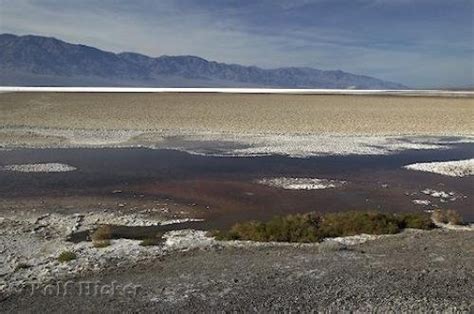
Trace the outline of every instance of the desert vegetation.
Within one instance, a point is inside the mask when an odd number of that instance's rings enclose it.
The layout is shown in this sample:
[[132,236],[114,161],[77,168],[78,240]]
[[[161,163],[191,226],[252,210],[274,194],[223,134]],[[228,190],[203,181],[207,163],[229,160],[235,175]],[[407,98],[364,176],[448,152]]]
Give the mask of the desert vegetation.
[[32,266],[26,263],[20,263],[15,267],[15,271],[21,270],[23,269],[27,269],[31,267]]
[[438,223],[442,223],[447,224],[447,223],[455,225],[462,225],[463,223],[462,217],[460,215],[457,211],[450,209],[446,210],[442,209],[437,209],[433,211],[432,216],[433,221],[437,222]]
[[91,233],[91,239],[94,247],[99,248],[107,247],[111,244],[110,240],[112,237],[112,227],[109,225],[100,225],[95,231]]
[[298,214],[283,216],[277,216],[267,222],[261,222],[253,221],[235,224],[230,230],[222,231],[215,231],[210,233],[219,240],[240,240],[290,242],[318,242],[325,238],[356,235],[359,234],[394,234],[399,232],[406,228],[412,228],[428,230],[436,228],[429,215],[424,213],[411,213],[397,214],[374,212],[348,211],[350,212],[333,213],[321,215],[316,213]]
[[68,262],[76,259],[77,257],[76,253],[75,253],[71,251],[62,251],[57,258],[58,261],[64,263],[64,262]]
[[108,240],[103,240],[93,241],[93,246],[96,248],[102,248],[107,247],[111,245],[111,241],[107,239]]
[[450,223],[456,225],[462,225],[463,223],[463,221],[461,215],[456,211],[452,209],[448,209],[446,212],[446,216],[449,224]]

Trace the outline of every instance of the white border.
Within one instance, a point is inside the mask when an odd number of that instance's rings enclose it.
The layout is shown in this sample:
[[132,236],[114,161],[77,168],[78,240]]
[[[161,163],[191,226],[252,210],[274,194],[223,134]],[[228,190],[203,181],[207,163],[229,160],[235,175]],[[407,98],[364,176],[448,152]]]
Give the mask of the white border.
[[355,95],[393,95],[416,96],[474,96],[474,91],[456,91],[434,90],[359,90],[337,89],[288,89],[266,88],[151,88],[129,87],[32,87],[10,86],[0,86],[0,92],[87,92],[94,93],[98,92],[117,93],[227,93],[250,94],[311,94],[315,95],[332,94]]

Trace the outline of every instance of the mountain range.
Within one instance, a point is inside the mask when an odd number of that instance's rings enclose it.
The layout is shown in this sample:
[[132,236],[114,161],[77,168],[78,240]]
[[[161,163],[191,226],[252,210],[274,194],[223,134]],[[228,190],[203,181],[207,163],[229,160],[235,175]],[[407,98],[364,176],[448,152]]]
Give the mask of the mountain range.
[[132,52],[114,53],[84,45],[68,43],[55,38],[31,35],[19,36],[11,34],[0,34],[0,85],[7,86],[129,86],[152,87],[264,87],[287,88],[326,88],[349,89],[407,89],[407,87],[397,83],[385,81],[368,76],[352,74],[338,70],[326,71],[305,67],[290,67],[271,69],[265,69],[254,66],[221,63],[194,56],[161,56],[156,58]]

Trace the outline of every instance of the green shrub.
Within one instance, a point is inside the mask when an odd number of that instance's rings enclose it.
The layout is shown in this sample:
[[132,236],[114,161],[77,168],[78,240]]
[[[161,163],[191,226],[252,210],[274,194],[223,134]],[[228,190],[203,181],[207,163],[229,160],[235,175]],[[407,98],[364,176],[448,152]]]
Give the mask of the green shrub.
[[429,214],[423,213],[407,213],[405,214],[398,215],[401,223],[400,225],[402,229],[407,228],[420,229],[429,230],[435,228],[435,226]]
[[74,252],[70,251],[64,251],[58,256],[57,260],[60,262],[68,262],[76,259],[77,257],[77,256]]
[[360,234],[392,234],[397,233],[406,228],[431,229],[435,227],[429,216],[423,213],[395,214],[375,212],[353,211],[348,212],[332,213],[320,215],[314,213],[306,214],[299,214],[284,216],[278,216],[273,218],[267,222],[261,222],[253,221],[235,224],[229,231],[215,231],[211,233],[218,240],[241,240],[264,241],[293,242],[317,242],[325,238],[348,236]]
[[227,232],[218,231],[213,234],[217,239],[224,240],[242,240],[265,241],[292,242],[315,242],[320,240],[318,233],[319,216],[312,214],[296,214],[285,216],[286,217],[278,216],[273,218],[267,223],[258,222],[254,221],[236,224]]
[[352,212],[333,213],[323,216],[321,227],[321,232],[323,237],[335,237],[356,235],[364,233],[367,234],[391,234],[400,232],[399,219],[393,215],[374,212],[364,212],[350,211]]

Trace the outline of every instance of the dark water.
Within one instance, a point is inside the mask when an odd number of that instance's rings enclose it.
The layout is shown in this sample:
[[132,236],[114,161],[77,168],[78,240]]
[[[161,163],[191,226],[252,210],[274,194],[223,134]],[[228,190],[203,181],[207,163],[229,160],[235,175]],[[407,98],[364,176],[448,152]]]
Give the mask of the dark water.
[[[93,197],[110,196],[110,191],[116,189],[123,190],[122,198],[139,194],[148,199],[168,199],[179,204],[193,204],[200,211],[196,216],[206,219],[203,228],[226,227],[238,221],[253,219],[267,220],[274,215],[299,212],[377,209],[384,211],[419,211],[436,207],[457,209],[467,221],[474,221],[474,204],[472,198],[474,183],[474,177],[455,178],[422,172],[405,170],[400,167],[410,163],[466,159],[474,157],[474,144],[460,144],[445,150],[412,150],[390,155],[375,155],[329,156],[305,158],[292,158],[281,156],[251,157],[221,157],[199,156],[171,150],[131,149],[26,149],[0,152],[0,165],[25,163],[54,162],[65,163],[77,167],[77,171],[62,173],[28,173],[0,172],[0,198],[20,201],[25,198],[46,197],[53,199],[57,197]],[[276,176],[313,177],[349,181],[342,188],[306,191],[285,190],[254,184],[253,179]],[[457,200],[444,203],[437,199],[419,192],[426,188],[456,193]],[[413,199],[429,199],[434,205],[426,207],[413,204]]]
[[[192,229],[196,229],[198,230],[203,228],[203,224],[198,221],[195,222],[192,221],[186,222],[152,226],[119,226],[115,225],[111,226],[111,239],[118,239],[123,238],[137,240],[143,240],[153,238],[163,241],[163,234],[169,231]],[[76,243],[84,241],[90,241],[91,233],[95,230],[85,230],[79,232],[73,233],[69,235],[68,240]]]

